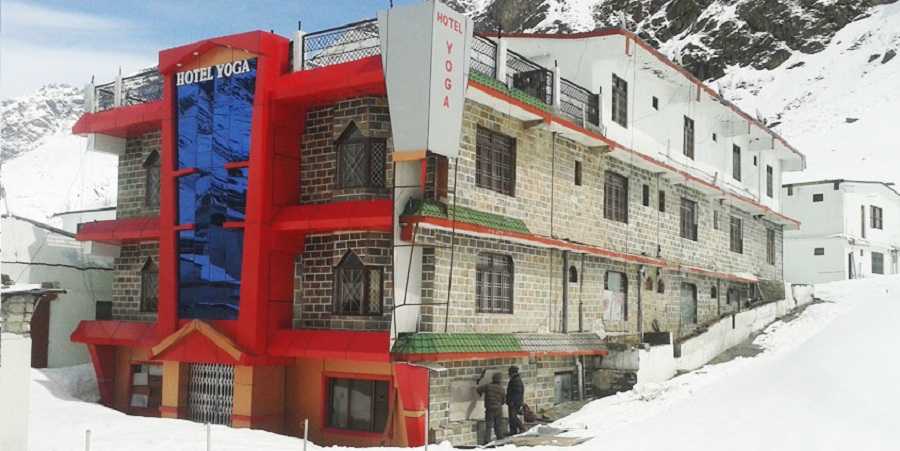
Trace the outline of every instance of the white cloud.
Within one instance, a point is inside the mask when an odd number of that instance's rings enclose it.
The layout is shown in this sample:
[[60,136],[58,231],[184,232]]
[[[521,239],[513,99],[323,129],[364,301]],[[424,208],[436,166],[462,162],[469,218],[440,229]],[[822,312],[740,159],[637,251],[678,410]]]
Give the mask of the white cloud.
[[76,46],[72,48],[35,45],[7,38],[2,41],[2,54],[3,62],[0,66],[0,98],[10,98],[31,93],[47,83],[64,83],[81,86],[90,81],[92,75],[96,75],[96,82],[101,83],[113,80],[119,68],[126,74],[157,64],[157,52],[152,50],[138,53],[93,50]]
[[3,2],[2,21],[2,29],[7,30],[20,27],[33,29],[38,28],[62,30],[80,30],[87,31],[118,30],[133,25],[127,20],[97,15],[51,8],[44,6],[22,3],[8,0]]

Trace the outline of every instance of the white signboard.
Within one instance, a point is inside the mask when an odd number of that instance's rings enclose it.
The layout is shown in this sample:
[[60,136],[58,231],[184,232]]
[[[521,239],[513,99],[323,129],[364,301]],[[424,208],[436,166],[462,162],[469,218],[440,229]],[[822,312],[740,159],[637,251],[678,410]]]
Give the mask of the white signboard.
[[391,119],[395,159],[424,158],[425,150],[450,157],[458,156],[463,107],[468,80],[469,52],[471,44],[473,25],[471,19],[436,1],[422,3],[400,6],[379,13],[378,18],[382,55]]

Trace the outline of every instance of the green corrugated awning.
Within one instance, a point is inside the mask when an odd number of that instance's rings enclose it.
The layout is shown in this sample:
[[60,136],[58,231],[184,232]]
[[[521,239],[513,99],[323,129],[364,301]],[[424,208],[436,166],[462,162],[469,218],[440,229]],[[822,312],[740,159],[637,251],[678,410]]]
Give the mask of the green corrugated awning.
[[459,206],[455,207],[431,200],[411,199],[407,205],[402,216],[421,216],[445,219],[455,219],[460,222],[488,227],[497,230],[510,231],[522,233],[531,233],[522,220]]

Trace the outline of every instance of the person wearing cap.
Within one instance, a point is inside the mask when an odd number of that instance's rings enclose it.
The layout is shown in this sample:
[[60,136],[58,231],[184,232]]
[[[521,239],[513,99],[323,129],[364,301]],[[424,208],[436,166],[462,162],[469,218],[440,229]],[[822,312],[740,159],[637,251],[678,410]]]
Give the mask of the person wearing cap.
[[519,370],[517,366],[510,366],[508,372],[509,376],[509,380],[506,392],[506,403],[508,407],[509,425],[509,432],[511,436],[519,433],[524,432],[524,426],[521,422],[518,415],[522,412],[524,401],[524,385],[519,374]]
[[506,393],[502,385],[502,374],[499,372],[492,374],[492,382],[488,384],[479,386],[476,389],[479,395],[484,394],[485,419],[487,430],[487,438],[490,442],[490,435],[492,427],[498,440],[503,438],[501,423],[503,415],[502,408],[506,395]]

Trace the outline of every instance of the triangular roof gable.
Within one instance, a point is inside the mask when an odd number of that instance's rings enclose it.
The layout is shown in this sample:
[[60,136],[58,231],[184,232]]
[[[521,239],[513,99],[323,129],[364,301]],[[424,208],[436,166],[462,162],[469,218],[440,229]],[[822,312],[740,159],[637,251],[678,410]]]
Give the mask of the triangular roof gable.
[[210,325],[200,320],[192,320],[151,348],[152,357],[157,360],[189,361],[193,362],[233,364],[239,363],[244,355],[243,351],[228,337],[217,330]]

